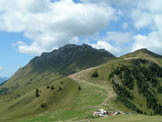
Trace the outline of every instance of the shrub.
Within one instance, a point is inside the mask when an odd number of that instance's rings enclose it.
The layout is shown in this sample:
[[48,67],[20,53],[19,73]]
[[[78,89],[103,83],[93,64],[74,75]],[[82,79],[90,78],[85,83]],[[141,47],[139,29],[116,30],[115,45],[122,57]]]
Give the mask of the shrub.
[[92,75],[92,77],[97,78],[99,75],[97,71],[95,71]]
[[61,89],[63,88],[59,87],[59,91],[63,90]]
[[39,94],[39,89],[37,87],[35,94],[36,98],[37,97],[41,96]]
[[41,106],[42,108],[46,108],[47,107],[46,103],[42,103]]
[[78,90],[82,90],[81,85],[80,87],[79,85]]
[[54,90],[55,89],[53,85],[51,86],[51,90]]
[[47,86],[47,89],[51,88],[49,87],[51,86]]

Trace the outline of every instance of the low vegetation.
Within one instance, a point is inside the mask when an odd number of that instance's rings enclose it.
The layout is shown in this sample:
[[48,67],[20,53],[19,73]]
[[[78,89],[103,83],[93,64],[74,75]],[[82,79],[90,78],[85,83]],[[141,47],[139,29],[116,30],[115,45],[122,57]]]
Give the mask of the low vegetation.
[[[68,52],[67,55],[63,55],[63,57],[58,57],[60,65],[57,68],[56,62],[48,67],[45,67],[56,59],[46,60],[56,52],[53,52],[47,55],[46,53],[41,56],[34,59],[26,66],[20,69],[11,79],[0,86],[0,121],[25,122],[33,122],[38,121],[40,122],[72,121],[76,122],[90,120],[93,122],[123,122],[141,122],[144,120],[148,122],[152,120],[159,122],[161,121],[162,107],[162,58],[146,50],[138,51],[134,53],[123,56],[116,59],[112,56],[111,57],[113,60],[109,61],[109,58],[100,60],[94,60],[98,57],[102,57],[99,52],[93,53],[94,50],[86,46],[82,49],[92,50],[85,55],[81,55],[82,58],[78,57],[78,53],[74,54],[74,57],[68,62],[68,56],[77,51],[63,50],[65,47],[61,49],[61,54]],[[122,115],[106,118],[94,118],[92,113],[101,108],[105,110],[114,112],[119,111]],[[96,67],[84,70],[73,75],[76,77],[65,77],[70,74],[92,66],[91,63],[96,64],[94,65],[103,64],[103,65]],[[140,114],[152,115],[154,116],[135,115]],[[87,61],[84,66],[83,60]],[[93,62],[91,58],[91,55],[93,56]],[[57,72],[53,70],[58,68]],[[129,115],[124,114],[129,112]],[[107,60],[108,63],[104,64]]]
[[[125,105],[135,111],[139,113],[157,114],[161,114],[162,116],[162,104],[159,100],[157,96],[159,94],[161,94],[162,85],[161,87],[162,81],[162,68],[155,63],[142,59],[131,60],[131,66],[129,65],[120,65],[113,70],[109,76],[109,79],[111,79],[117,94],[118,94],[118,100],[122,102]],[[137,89],[138,93],[139,94],[143,96],[146,100],[146,104],[148,109],[152,109],[154,113],[149,113],[146,111],[140,110],[137,106],[133,104],[133,100],[136,96],[135,97],[134,89]],[[122,82],[118,83],[114,79],[115,76],[120,78]]]

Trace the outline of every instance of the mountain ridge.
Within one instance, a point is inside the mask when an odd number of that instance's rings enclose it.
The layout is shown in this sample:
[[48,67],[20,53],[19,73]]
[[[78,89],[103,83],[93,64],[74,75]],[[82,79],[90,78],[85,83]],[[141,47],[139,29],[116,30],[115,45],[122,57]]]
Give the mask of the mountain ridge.
[[0,84],[7,80],[9,79],[5,77],[0,77]]
[[[66,45],[60,49],[52,51],[51,53],[44,53],[39,57],[34,58],[29,64],[22,68],[7,82],[0,87],[0,107],[3,107],[0,111],[0,119],[11,121],[26,117],[22,122],[29,121],[38,121],[43,119],[45,121],[63,121],[76,119],[78,121],[85,118],[92,119],[92,113],[101,108],[110,111],[117,111],[132,113],[154,114],[159,113],[158,109],[160,108],[161,101],[159,85],[152,87],[156,81],[155,78],[160,82],[162,74],[157,72],[161,70],[160,65],[162,62],[162,58],[153,54],[149,51],[144,49],[116,58],[110,55],[111,59],[108,58],[104,59],[108,54],[103,50],[94,49],[87,45],[78,46],[74,45]],[[143,86],[147,85],[149,88],[148,94],[154,99],[154,98],[158,99],[154,105],[159,105],[160,107],[155,109],[154,107],[147,108],[147,103],[152,104],[146,101],[145,96],[141,96],[148,93],[140,93],[138,91],[140,86],[135,74],[142,74],[141,78],[145,77]],[[133,81],[129,80],[131,84],[130,86],[127,82],[124,82],[126,78],[124,74],[126,74],[128,69],[132,74],[129,78],[135,77]],[[103,58],[99,65],[96,61],[99,56]],[[156,73],[151,72],[152,67],[153,68],[157,69]],[[128,105],[124,105],[123,101],[127,101]],[[37,97],[35,96],[36,90],[39,93]],[[58,61],[52,58],[57,56]],[[150,78],[147,74],[147,72],[151,73]],[[77,68],[80,66],[79,70],[72,70]],[[70,62],[75,60],[75,64]],[[154,88],[156,95],[153,94]],[[125,92],[128,97],[126,99]],[[36,65],[36,68],[31,66]],[[87,63],[94,63],[90,65]],[[64,73],[68,71],[68,74]],[[97,55],[101,53],[102,55]],[[78,67],[75,66],[76,63]]]

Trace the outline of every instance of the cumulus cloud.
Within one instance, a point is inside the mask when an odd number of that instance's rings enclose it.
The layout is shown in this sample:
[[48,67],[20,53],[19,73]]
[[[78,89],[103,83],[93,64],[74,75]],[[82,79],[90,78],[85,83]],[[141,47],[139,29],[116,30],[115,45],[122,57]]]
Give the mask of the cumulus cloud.
[[[162,47],[162,37],[160,33],[162,32],[162,21],[161,23],[162,15],[162,1],[160,0],[136,0],[133,2],[130,0],[109,0],[110,4],[116,6],[116,9],[121,12],[120,16],[124,17],[125,19],[129,19],[129,24],[131,22],[131,23],[134,28],[132,31],[135,31],[133,32],[138,34],[134,35],[134,39],[131,50],[133,51],[137,49],[143,48],[147,48],[157,53],[162,54],[161,48],[159,47]],[[126,25],[128,24],[126,21],[124,26],[124,23],[122,27],[128,29]]]
[[80,36],[85,36],[93,34],[105,28],[114,17],[114,9],[107,6],[105,7],[90,3],[76,3],[72,0],[63,0],[52,2],[49,0],[0,0],[0,4],[3,8],[0,8],[0,31],[17,32],[22,32],[26,38],[32,39],[32,44],[26,44],[22,40],[17,43],[18,49],[21,53],[35,54],[39,54],[44,51],[50,51],[63,45],[69,43]]
[[109,43],[105,41],[99,41],[95,44],[91,44],[92,47],[99,49],[104,49],[112,53],[117,55],[121,52],[121,48],[119,47],[114,47]]
[[[162,33],[162,0],[135,0],[133,3],[132,0],[80,0],[77,3],[72,0],[52,0],[53,2],[50,0],[0,0],[0,31],[15,32],[20,32],[24,34],[24,36],[32,41],[26,43],[22,40],[18,40],[17,45],[18,50],[22,53],[33,54],[39,54],[45,51],[50,51],[64,45],[64,44],[71,43],[79,44],[82,43],[87,43],[91,44],[89,40],[89,36],[93,40],[97,40],[96,44],[92,44],[93,47],[99,48],[103,48],[115,54],[120,55],[125,52],[132,51],[141,48],[145,47],[157,52],[157,53],[161,53],[160,45],[162,48],[162,36],[159,34]],[[113,28],[115,24],[113,24],[119,20],[118,25]],[[99,36],[95,37],[94,35],[97,33]],[[113,25],[109,28],[109,24]],[[126,46],[128,46],[127,50],[125,50]],[[114,23],[112,24],[112,20]],[[102,29],[103,31],[101,35]]]
[[3,69],[0,65],[0,71],[3,70]]
[[118,32],[112,31],[114,32],[107,32],[107,34],[104,38],[104,40],[111,41],[109,40],[113,40],[116,44],[122,45],[122,44],[130,42],[132,40],[132,36],[131,33],[125,32]]
[[161,42],[162,36],[160,32],[155,32],[157,31],[153,32],[152,32],[147,35],[140,35],[140,34],[135,36],[134,38],[135,42],[133,43],[132,50],[133,51],[143,48],[146,48],[152,51],[157,53],[162,54],[162,49],[161,51],[162,44],[162,40]]
[[[128,52],[128,48],[125,48],[127,47],[129,42],[131,42],[132,39],[133,41],[133,35],[132,37],[131,33],[125,32],[119,32],[113,31],[111,32],[107,32],[105,36],[101,37],[100,36],[96,39],[100,41],[98,41],[94,44],[92,44],[92,47],[99,49],[104,49],[108,51],[113,53],[114,55],[119,56],[127,52]],[[126,44],[126,47],[125,46]]]

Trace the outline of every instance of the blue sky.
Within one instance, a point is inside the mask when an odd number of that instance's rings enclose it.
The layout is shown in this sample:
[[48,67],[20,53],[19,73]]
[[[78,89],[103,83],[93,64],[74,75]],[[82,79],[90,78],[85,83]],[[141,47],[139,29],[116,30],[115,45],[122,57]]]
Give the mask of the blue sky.
[[1,0],[0,3],[0,58],[1,56],[0,65],[0,77],[9,77],[13,75],[19,68],[24,66],[35,56],[39,56],[43,52],[48,52],[58,48],[66,44],[81,44],[85,43],[90,45],[95,48],[100,49],[105,49],[110,52],[117,56],[120,56],[127,53],[143,48],[147,48],[150,50],[159,54],[162,54],[162,49],[161,51],[162,43],[162,0],[134,0],[132,3],[132,0],[64,0]]
[[0,57],[1,55],[0,66],[4,69],[0,70],[0,76],[3,77],[9,77],[18,69],[23,66],[27,64],[30,59],[34,57],[31,55],[20,53],[19,52],[14,45],[18,40],[25,40],[24,36],[22,35],[24,34],[18,33],[12,33],[4,32],[0,32]]

